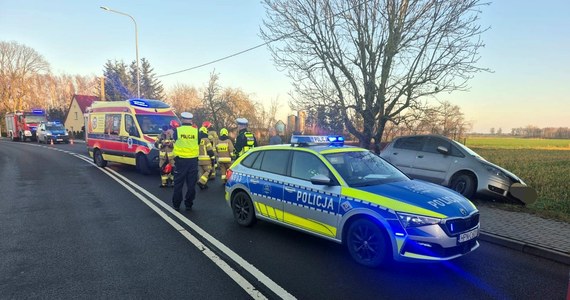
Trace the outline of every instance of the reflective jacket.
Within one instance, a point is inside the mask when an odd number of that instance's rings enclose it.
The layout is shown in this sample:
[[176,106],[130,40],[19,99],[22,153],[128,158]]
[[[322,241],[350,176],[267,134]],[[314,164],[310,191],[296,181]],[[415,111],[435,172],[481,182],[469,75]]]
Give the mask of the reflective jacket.
[[173,152],[174,156],[182,158],[197,158],[199,153],[198,136],[198,130],[192,126],[183,124],[183,125],[177,128],[175,135],[175,140]]
[[245,128],[241,130],[240,130],[238,135],[236,139],[235,150],[236,156],[238,157],[242,155],[248,151],[250,149],[257,146],[257,142],[255,136]]
[[218,141],[216,147],[218,154],[218,162],[224,162],[228,163],[232,161],[232,156],[234,156],[234,149],[233,142],[228,138],[224,136],[222,136]]

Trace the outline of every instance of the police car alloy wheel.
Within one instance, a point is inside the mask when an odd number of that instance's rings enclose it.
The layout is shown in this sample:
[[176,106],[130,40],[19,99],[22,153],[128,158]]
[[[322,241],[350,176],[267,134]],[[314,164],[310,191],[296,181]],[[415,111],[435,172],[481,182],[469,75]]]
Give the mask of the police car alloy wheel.
[[244,192],[239,191],[233,196],[232,203],[232,207],[234,218],[239,225],[247,227],[252,226],[256,220],[255,215],[255,211],[250,197]]
[[384,233],[375,223],[370,220],[362,218],[353,222],[349,227],[346,238],[346,245],[350,254],[354,260],[363,265],[371,267],[377,267],[387,262],[388,258],[388,250],[390,248]]

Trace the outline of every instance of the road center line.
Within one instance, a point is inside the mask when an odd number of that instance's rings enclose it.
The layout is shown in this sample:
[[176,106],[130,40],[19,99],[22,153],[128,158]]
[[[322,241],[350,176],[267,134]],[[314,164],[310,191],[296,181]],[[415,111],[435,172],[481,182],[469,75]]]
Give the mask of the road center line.
[[[119,183],[136,196],[159,215],[184,236],[227,274],[251,296],[256,299],[267,299],[264,295],[223,260],[213,252],[205,245],[171,218],[155,205],[138,192],[132,188],[136,189],[174,215],[188,226],[203,238],[220,250],[237,264],[248,272],[278,296],[284,299],[296,299],[296,298],[236,253],[198,226],[151,193],[117,172],[111,169],[98,167],[93,163],[89,157],[77,153],[67,152],[74,156],[87,162],[98,168]],[[125,182],[133,187],[126,185]]]

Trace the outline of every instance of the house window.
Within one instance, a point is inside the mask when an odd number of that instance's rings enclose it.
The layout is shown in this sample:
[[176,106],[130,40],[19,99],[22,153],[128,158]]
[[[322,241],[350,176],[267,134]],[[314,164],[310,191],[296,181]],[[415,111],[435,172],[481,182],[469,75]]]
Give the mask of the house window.
[[78,114],[79,113],[75,112],[75,120],[78,120]]

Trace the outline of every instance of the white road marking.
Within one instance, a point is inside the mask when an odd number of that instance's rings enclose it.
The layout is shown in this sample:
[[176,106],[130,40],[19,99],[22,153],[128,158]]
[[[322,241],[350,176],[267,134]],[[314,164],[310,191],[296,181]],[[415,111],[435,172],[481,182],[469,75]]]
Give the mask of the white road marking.
[[219,267],[239,285],[252,297],[256,299],[265,299],[267,298],[248,281],[195,237],[176,222],[155,205],[138,192],[123,182],[126,182],[136,189],[173,214],[181,221],[188,225],[193,230],[221,251],[227,256],[257,279],[278,296],[284,299],[297,299],[260,271],[254,266],[222,243],[213,237],[201,228],[152,194],[112,169],[98,167],[92,162],[90,158],[83,155],[70,152],[66,152],[93,165],[105,173],[127,189],[144,203],[152,209],[185,237],[200,250],[213,262]]

